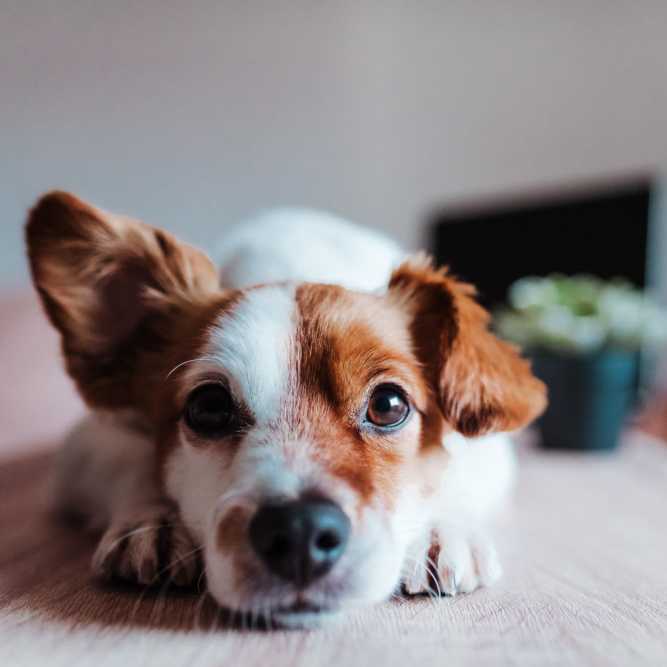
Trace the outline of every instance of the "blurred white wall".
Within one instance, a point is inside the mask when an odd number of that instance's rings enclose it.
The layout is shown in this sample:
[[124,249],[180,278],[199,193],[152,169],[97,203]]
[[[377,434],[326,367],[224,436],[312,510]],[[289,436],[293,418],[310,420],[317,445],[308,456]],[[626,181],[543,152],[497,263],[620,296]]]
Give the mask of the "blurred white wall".
[[317,2],[121,1],[110,2],[2,0],[0,12],[0,286],[26,280],[20,228],[27,207],[41,191],[55,187],[70,189],[106,207],[137,215],[200,243],[210,242],[226,224],[265,206],[292,204],[320,207],[390,231],[412,246],[420,241],[419,221],[432,206],[459,199],[667,165],[667,4],[664,0],[539,2],[515,0],[476,2]]

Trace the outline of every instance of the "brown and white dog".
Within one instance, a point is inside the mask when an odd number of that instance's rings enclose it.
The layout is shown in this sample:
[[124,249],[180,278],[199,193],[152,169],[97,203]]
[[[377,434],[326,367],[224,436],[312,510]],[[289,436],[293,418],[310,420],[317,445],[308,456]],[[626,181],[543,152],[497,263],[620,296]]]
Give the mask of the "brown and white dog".
[[[332,240],[303,240],[309,224],[298,225],[301,244],[290,242],[290,223],[248,226],[231,245],[221,275],[203,253],[146,224],[101,211],[68,194],[55,191],[43,197],[30,212],[26,232],[32,276],[50,320],[61,334],[66,367],[92,412],[69,436],[58,471],[58,501],[62,509],[84,515],[103,534],[92,563],[95,574],[151,584],[164,575],[178,584],[189,585],[200,576],[198,553],[201,549],[209,592],[220,605],[235,611],[262,614],[286,625],[309,625],[338,612],[387,599],[400,586],[410,594],[437,588],[446,593],[468,592],[497,580],[502,570],[485,525],[511,485],[515,465],[506,433],[530,423],[545,407],[545,389],[515,349],[488,332],[488,314],[474,301],[474,290],[419,256],[394,267],[383,290],[355,291],[327,282],[299,281],[298,262],[330,266],[370,269],[357,282],[364,288],[389,272],[393,249],[386,239],[341,223],[324,224]],[[282,265],[288,280],[261,284],[263,263],[272,277]],[[248,273],[260,276],[260,284],[240,285]]]

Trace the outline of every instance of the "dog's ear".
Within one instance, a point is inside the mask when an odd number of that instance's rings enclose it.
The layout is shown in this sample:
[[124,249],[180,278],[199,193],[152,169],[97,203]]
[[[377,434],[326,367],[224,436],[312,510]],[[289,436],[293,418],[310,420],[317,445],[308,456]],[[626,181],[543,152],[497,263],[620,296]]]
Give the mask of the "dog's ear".
[[120,407],[130,403],[129,377],[133,361],[141,347],[158,347],[160,334],[159,320],[178,310],[179,305],[199,299],[218,288],[216,270],[206,256],[167,233],[136,221],[104,212],[66,193],[52,192],[42,197],[29,213],[26,229],[27,249],[33,280],[49,318],[62,335],[62,344],[68,369],[86,400],[96,407]]
[[411,320],[411,333],[417,355],[437,396],[445,420],[457,431],[468,436],[476,436],[491,432],[515,430],[529,423],[543,411],[546,405],[546,387],[532,374],[529,362],[523,359],[515,347],[495,337],[488,329],[489,315],[475,300],[475,288],[451,278],[446,269],[435,270],[428,256],[419,255],[409,260],[393,271],[388,293],[409,311]]

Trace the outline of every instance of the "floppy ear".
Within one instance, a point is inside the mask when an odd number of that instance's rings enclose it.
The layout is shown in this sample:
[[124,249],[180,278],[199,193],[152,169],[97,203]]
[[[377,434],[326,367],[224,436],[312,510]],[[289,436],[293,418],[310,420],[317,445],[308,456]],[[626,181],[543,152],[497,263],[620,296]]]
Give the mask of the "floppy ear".
[[121,407],[131,403],[130,378],[136,354],[144,347],[159,347],[161,334],[160,321],[187,303],[201,298],[219,287],[216,271],[206,256],[167,233],[136,221],[106,213],[65,192],[52,192],[42,197],[29,213],[26,229],[27,249],[33,280],[50,320],[62,335],[62,345],[68,369],[86,400],[96,407]]
[[389,293],[398,299],[411,315],[411,331],[417,355],[437,396],[444,417],[455,430],[467,436],[476,436],[495,431],[510,431],[524,426],[541,414],[546,405],[546,386],[532,374],[529,362],[523,359],[514,346],[497,338],[488,329],[490,316],[474,299],[475,289],[470,285],[457,281],[449,275],[446,268],[435,270],[427,256],[417,256],[396,268],[390,280]]

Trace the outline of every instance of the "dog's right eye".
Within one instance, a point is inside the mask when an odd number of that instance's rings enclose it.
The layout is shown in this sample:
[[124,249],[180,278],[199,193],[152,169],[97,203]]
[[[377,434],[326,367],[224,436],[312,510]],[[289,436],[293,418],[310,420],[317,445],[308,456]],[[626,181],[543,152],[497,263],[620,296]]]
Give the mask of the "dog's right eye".
[[207,438],[218,437],[225,434],[234,425],[235,415],[235,408],[233,400],[228,391],[222,386],[218,384],[206,384],[196,388],[188,398],[184,413],[184,418],[188,427],[199,436]]

